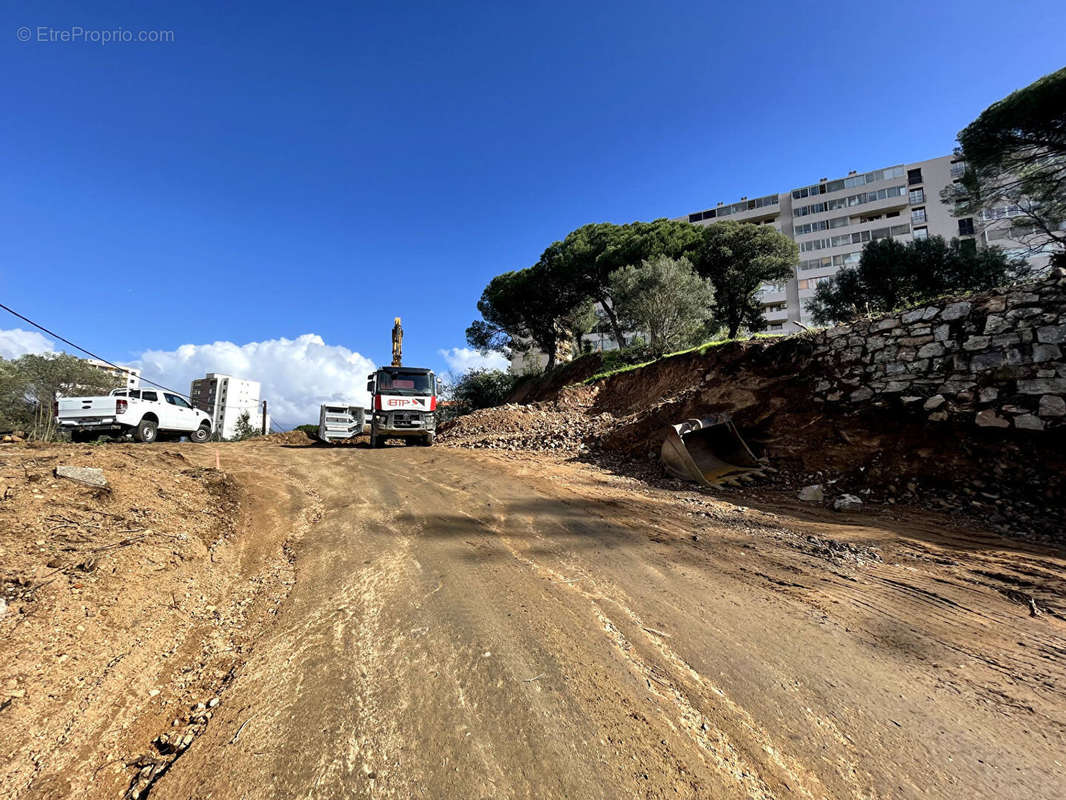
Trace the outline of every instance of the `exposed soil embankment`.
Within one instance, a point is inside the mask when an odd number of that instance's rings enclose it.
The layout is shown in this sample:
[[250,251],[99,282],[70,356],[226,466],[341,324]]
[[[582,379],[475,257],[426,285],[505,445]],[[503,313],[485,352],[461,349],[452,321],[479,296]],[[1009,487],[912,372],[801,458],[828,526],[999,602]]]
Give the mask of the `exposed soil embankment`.
[[[931,397],[907,396],[891,385],[868,391],[852,371],[841,372],[836,342],[842,338],[830,333],[729,343],[668,358],[585,385],[558,385],[595,369],[599,356],[580,359],[541,380],[525,381],[512,398],[573,420],[593,418],[601,421],[581,445],[607,459],[648,469],[655,464],[666,427],[692,417],[729,413],[753,449],[775,469],[769,484],[789,488],[817,482],[875,503],[909,503],[976,516],[1000,532],[1059,541],[1066,516],[1066,433],[1051,416],[1042,430],[982,425],[992,412],[977,412],[977,393],[951,371],[963,369],[982,390],[983,396],[1022,419],[1032,411],[1002,401],[1027,387],[1032,374],[1054,373],[1055,365],[1036,360],[1056,352],[1038,343],[1020,349],[1013,339],[1002,344],[1013,363],[985,372],[983,360],[953,364],[927,357],[904,365],[914,376],[906,388],[924,390]],[[996,303],[999,295],[994,294],[904,314],[933,320],[953,308],[951,325],[984,328],[987,316],[968,323],[957,309],[972,306],[973,314]],[[909,358],[908,329],[880,323],[886,343],[871,349],[871,374],[884,368],[886,352]],[[858,380],[850,403],[826,403],[826,385]],[[1047,322],[1052,314],[1021,308],[1014,322],[1023,326],[1036,317]],[[1016,294],[1030,299],[1038,295],[1013,292],[1001,304],[1009,308]],[[1035,336],[1054,337],[1059,329],[1043,328]],[[929,409],[952,408],[953,413],[929,413]],[[1053,399],[1044,399],[1041,408],[1054,408]],[[488,417],[480,427],[491,429]]]
[[812,345],[802,336],[771,343],[757,342],[721,346],[704,354],[680,356],[607,379],[595,391],[589,412],[615,414],[621,421],[601,441],[606,450],[636,459],[655,458],[666,425],[712,413],[730,413],[751,446],[779,472],[774,481],[787,485],[834,480],[838,489],[858,492],[873,501],[912,501],[952,510],[960,509],[984,515],[994,526],[1017,533],[1028,533],[1037,527],[1050,534],[1059,526],[1063,511],[1063,477],[1066,467],[1061,434],[982,430],[966,424],[930,424],[889,405],[857,409],[825,408],[815,401],[812,388],[822,377],[821,364],[811,359]]
[[[0,451],[0,795],[6,797],[136,797],[205,729],[257,631],[266,625],[293,580],[287,545],[294,528],[281,524],[271,504],[297,513],[306,500],[300,492],[272,477],[248,482],[222,470],[197,468],[181,452],[197,445],[62,445],[48,446],[4,445]],[[55,475],[58,465],[101,468],[107,487],[92,487]],[[227,466],[233,445],[221,445],[221,464]]]

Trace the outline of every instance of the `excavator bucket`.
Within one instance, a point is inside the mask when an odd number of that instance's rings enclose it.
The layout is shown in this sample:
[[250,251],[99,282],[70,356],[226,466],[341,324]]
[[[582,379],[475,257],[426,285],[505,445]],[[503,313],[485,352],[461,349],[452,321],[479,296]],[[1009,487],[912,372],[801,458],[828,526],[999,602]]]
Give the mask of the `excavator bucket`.
[[698,482],[708,486],[741,481],[755,474],[760,474],[763,466],[745,443],[728,415],[719,415],[690,420],[669,427],[661,451],[662,461],[668,472],[677,477]]

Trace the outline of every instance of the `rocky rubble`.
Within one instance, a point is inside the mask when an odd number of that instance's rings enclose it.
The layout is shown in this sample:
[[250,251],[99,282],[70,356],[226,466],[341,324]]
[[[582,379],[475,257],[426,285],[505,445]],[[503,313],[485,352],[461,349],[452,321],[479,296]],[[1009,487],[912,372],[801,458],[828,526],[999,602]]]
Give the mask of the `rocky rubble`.
[[220,702],[220,698],[215,696],[204,702],[200,702],[190,706],[189,712],[173,719],[168,729],[157,736],[153,742],[156,754],[144,754],[129,763],[137,769],[124,796],[125,800],[139,800],[147,795],[153,783],[163,775],[176,758],[180,756],[206,728]]
[[438,434],[438,442],[446,445],[476,449],[549,451],[570,454],[584,453],[596,448],[598,437],[612,427],[615,420],[610,414],[587,415],[579,410],[561,411],[540,404],[530,405],[507,404],[503,406],[480,410],[460,417],[442,427]]

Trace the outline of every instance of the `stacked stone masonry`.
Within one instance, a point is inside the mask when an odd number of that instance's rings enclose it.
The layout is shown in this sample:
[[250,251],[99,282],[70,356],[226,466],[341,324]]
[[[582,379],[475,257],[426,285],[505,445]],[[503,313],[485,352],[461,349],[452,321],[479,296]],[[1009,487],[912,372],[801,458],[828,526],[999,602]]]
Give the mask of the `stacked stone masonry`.
[[1043,431],[1066,426],[1066,280],[1066,271],[1056,270],[1043,280],[965,298],[958,298],[899,313],[833,328],[818,334],[815,356],[827,377],[815,385],[817,401],[836,407],[899,406],[926,417],[931,423],[968,422],[980,427]]

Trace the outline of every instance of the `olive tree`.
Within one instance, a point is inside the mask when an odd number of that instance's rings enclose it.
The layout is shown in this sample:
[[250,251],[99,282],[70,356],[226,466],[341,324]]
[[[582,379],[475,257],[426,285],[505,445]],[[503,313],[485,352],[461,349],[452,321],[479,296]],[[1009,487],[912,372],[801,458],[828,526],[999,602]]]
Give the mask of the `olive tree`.
[[612,272],[608,282],[620,319],[631,328],[648,334],[651,354],[658,356],[692,343],[704,331],[713,311],[712,305],[714,293],[710,282],[696,273],[687,257],[676,259],[660,255]]
[[605,318],[606,325],[619,348],[625,345],[624,325],[619,315],[610,277],[615,271],[657,256],[679,257],[695,246],[700,239],[699,228],[687,222],[659,218],[650,222],[635,222],[623,225],[608,223],[588,224],[573,231],[564,239],[549,246],[541,257],[541,262],[549,267],[557,284],[595,303]]

